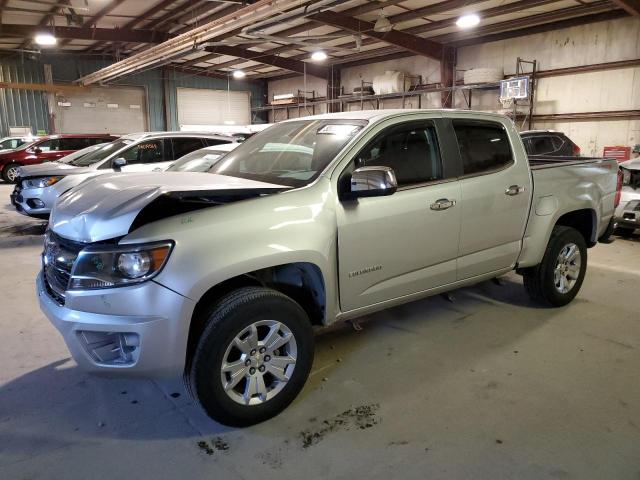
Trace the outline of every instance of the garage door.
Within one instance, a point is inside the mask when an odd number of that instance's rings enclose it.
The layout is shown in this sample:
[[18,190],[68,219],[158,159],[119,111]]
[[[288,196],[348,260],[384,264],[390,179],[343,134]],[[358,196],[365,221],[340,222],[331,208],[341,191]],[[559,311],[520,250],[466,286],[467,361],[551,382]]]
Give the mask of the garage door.
[[178,122],[180,126],[197,125],[203,126],[212,125],[245,125],[250,124],[250,99],[249,92],[238,92],[222,90],[178,88],[177,93]]
[[148,131],[146,91],[143,87],[90,87],[85,90],[56,96],[55,107],[55,124],[57,133],[100,133],[123,134]]

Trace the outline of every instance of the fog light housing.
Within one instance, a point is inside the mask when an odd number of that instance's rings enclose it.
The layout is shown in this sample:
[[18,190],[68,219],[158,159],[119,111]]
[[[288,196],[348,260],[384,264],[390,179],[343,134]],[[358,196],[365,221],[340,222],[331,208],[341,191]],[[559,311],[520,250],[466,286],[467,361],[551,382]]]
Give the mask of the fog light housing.
[[42,200],[38,199],[28,199],[26,203],[31,208],[43,208],[45,207],[45,203]]
[[85,331],[78,331],[77,334],[79,340],[89,355],[96,363],[105,365],[120,366],[133,365],[137,360],[139,352],[140,340],[138,333],[128,332],[107,332]]

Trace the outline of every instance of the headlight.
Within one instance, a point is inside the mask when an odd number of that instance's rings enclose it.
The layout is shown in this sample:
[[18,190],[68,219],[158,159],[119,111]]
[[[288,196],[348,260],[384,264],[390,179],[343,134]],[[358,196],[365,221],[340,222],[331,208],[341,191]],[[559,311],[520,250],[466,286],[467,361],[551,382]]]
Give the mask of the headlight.
[[74,263],[69,285],[69,289],[97,289],[123,286],[140,283],[150,279],[161,271],[167,260],[173,246],[173,242],[160,242],[149,244],[116,246],[112,247],[104,246],[94,246],[88,247],[81,251]]
[[52,185],[56,183],[61,180],[64,176],[52,176],[50,177],[45,177],[29,179],[23,181],[23,188],[44,188]]

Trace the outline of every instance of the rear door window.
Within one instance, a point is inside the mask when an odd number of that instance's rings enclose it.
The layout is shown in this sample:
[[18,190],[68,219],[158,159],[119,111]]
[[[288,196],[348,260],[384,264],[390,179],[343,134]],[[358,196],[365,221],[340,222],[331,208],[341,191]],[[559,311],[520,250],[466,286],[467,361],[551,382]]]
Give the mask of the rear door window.
[[532,148],[532,154],[537,155],[541,155],[550,154],[554,152],[557,148],[554,144],[554,137],[546,136],[534,136],[529,138]]
[[124,151],[118,158],[122,157],[126,160],[127,165],[155,163],[164,161],[164,141],[161,139],[156,139],[152,140],[146,140],[139,143]]
[[180,158],[196,150],[198,150],[206,146],[201,138],[172,138],[173,154],[170,160],[175,160]]
[[232,143],[231,140],[216,139],[210,138],[204,138],[204,143],[205,141],[206,146],[216,146],[221,144]]
[[83,149],[90,146],[89,139],[85,138],[77,137],[79,138],[60,138],[60,150],[68,150],[73,151]]
[[503,125],[495,122],[454,120],[453,125],[457,139],[463,166],[463,175],[473,175],[492,172],[506,167],[514,162],[508,135]]

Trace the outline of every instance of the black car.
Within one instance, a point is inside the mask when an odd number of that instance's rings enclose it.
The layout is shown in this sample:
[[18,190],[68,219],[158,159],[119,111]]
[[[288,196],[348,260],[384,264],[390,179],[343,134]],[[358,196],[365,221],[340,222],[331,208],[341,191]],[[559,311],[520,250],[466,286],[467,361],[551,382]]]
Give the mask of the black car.
[[520,132],[528,156],[558,156],[571,157],[580,155],[580,148],[563,133],[550,130],[532,130]]

